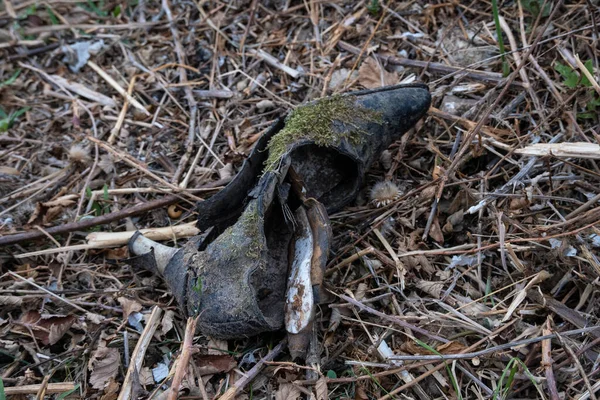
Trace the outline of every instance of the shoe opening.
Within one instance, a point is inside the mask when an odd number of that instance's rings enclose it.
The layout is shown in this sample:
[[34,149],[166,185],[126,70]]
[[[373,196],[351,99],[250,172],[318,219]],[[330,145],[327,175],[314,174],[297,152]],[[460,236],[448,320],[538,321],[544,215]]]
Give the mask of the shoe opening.
[[308,144],[294,149],[291,155],[291,164],[295,171],[302,179],[307,191],[307,197],[312,197],[323,203],[330,212],[352,201],[357,191],[359,183],[359,173],[357,163],[348,156],[341,153],[333,148],[324,147],[313,144]]

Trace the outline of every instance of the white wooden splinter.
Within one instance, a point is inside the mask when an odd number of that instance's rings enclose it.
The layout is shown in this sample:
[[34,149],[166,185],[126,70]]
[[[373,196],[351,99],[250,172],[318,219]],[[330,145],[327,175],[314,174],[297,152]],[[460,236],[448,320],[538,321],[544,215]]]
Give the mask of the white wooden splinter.
[[300,206],[295,213],[295,217],[297,224],[296,238],[294,244],[294,248],[293,257],[286,296],[285,313],[285,324],[287,332],[297,334],[307,327],[311,320],[314,303],[313,292],[311,282],[311,263],[313,252],[313,238],[312,233],[305,209]]

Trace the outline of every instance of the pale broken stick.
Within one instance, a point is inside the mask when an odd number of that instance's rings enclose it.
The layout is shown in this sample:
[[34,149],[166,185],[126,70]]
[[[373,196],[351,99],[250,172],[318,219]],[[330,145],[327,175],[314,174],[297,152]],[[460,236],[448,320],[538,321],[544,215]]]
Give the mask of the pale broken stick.
[[132,355],[128,370],[119,395],[118,400],[126,400],[130,398],[133,384],[134,376],[139,373],[143,364],[145,353],[160,322],[160,317],[162,312],[160,308],[155,305],[149,319],[137,343]]
[[[18,395],[35,394],[40,390],[41,384],[35,384],[31,385],[26,385],[11,387],[4,387],[4,394],[8,396]],[[47,394],[56,394],[71,391],[75,389],[75,382],[63,382],[61,383],[48,383],[45,392]]]
[[[87,243],[84,244],[47,249],[26,253],[18,254],[14,256],[16,259],[43,255],[54,254],[69,251],[107,248],[123,246],[128,243],[129,239],[138,231],[126,231],[122,232],[93,232],[86,236]],[[192,222],[176,226],[157,228],[140,229],[139,232],[149,239],[157,241],[163,241],[176,239],[187,238],[197,235],[200,231],[195,226],[196,222]]]
[[143,113],[148,116],[152,115],[144,106],[125,90],[109,75],[96,64],[92,61],[88,61],[87,64],[89,66],[120,94],[132,105]]
[[250,49],[246,51],[251,54],[256,56],[272,66],[281,70],[295,79],[302,75],[302,72],[288,66],[280,62],[278,59],[261,49],[258,50]]
[[[53,75],[45,74],[51,81],[59,86],[61,86],[78,95],[94,102],[96,102],[104,106],[114,107],[118,106],[117,105],[116,101],[109,97],[95,91],[94,91],[83,85],[75,82],[70,81],[62,77],[57,75]],[[29,68],[37,72],[40,71],[34,68]],[[29,67],[24,64],[21,66]]]
[[529,145],[523,148],[514,150],[514,153],[529,156],[543,156],[568,157],[590,159],[600,159],[600,145],[586,142],[566,142],[564,143],[540,143]]
[[[162,198],[150,201],[97,217],[84,219],[74,222],[52,227],[45,229],[46,233],[54,235],[67,233],[79,230],[84,230],[98,225],[102,225],[106,224],[133,216],[162,207],[165,207],[186,199],[179,196],[173,195],[167,195]],[[44,233],[38,230],[8,235],[0,236],[0,246],[4,246],[37,239],[44,237]],[[214,189],[224,185],[230,182],[232,178],[226,178],[205,185],[194,190]],[[176,191],[181,191],[178,187]]]

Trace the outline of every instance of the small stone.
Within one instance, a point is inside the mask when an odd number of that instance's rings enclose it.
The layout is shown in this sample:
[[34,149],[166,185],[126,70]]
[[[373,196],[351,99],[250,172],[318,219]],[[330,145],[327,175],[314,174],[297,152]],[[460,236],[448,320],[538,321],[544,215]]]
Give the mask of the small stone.
[[259,112],[262,113],[269,109],[273,108],[275,105],[273,101],[264,99],[266,100],[262,100],[256,104],[256,106]]

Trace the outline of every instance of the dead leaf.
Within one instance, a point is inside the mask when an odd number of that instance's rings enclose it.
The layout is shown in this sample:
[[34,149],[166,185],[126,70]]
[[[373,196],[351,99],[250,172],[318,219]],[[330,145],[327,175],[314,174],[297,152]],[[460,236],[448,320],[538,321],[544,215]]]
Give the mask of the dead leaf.
[[464,218],[464,210],[460,209],[448,217],[446,223],[442,229],[444,233],[458,232],[462,230],[463,226],[462,226]]
[[282,383],[277,391],[275,395],[275,400],[297,400],[300,396],[300,391],[296,385],[289,383]]
[[502,320],[502,322],[508,321],[519,306],[525,299],[527,295],[527,291],[532,287],[538,283],[547,279],[552,275],[547,272],[548,271],[542,270],[531,279],[526,285],[520,284],[515,287],[517,293],[507,310],[506,314]]
[[328,394],[327,381],[325,377],[320,377],[322,378],[319,378],[315,385],[316,399],[319,400],[327,400],[329,399]]
[[467,346],[465,346],[459,342],[454,341],[450,341],[450,342],[445,343],[437,347],[437,351],[442,354],[457,354],[463,351],[466,347]]
[[108,383],[105,387],[103,397],[102,395],[101,400],[114,400],[118,398],[119,391],[120,387],[120,384],[113,379],[115,378],[111,378]]
[[368,396],[365,389],[362,384],[361,384],[356,387],[354,400],[368,400],[369,397]]
[[121,305],[123,309],[124,320],[125,319],[127,319],[132,312],[138,312],[142,310],[142,305],[138,302],[134,300],[123,297],[119,297],[118,300]]
[[218,170],[219,178],[223,180],[223,179],[227,179],[232,177],[233,176],[235,172],[233,166],[233,164],[229,163],[223,167],[219,169]]
[[397,84],[399,80],[397,73],[386,71],[374,58],[370,57],[364,61],[359,69],[359,83],[366,88],[370,89]]
[[328,332],[335,332],[340,324],[342,319],[342,314],[339,308],[333,308],[331,314],[329,323]]
[[121,247],[115,248],[111,248],[106,250],[106,258],[113,260],[120,260],[125,259],[129,257],[129,251],[127,246],[123,246]]
[[19,296],[0,296],[0,305],[5,306],[13,306],[17,307],[21,306],[23,302],[23,298]]
[[416,287],[425,292],[436,298],[441,298],[442,291],[445,283],[437,281],[431,281],[421,280],[416,282]]
[[16,328],[19,330],[26,333],[33,332],[34,336],[45,345],[52,345],[58,342],[70,328],[76,320],[76,317],[71,315],[67,316],[57,315],[42,315],[36,311],[29,311],[22,315],[19,321],[21,325]]
[[429,232],[429,236],[434,240],[439,243],[442,244],[444,243],[444,237],[442,231],[440,227],[439,220],[437,216],[435,216]]
[[90,322],[94,324],[101,324],[106,318],[103,316],[102,315],[90,312],[86,313],[86,319]]
[[16,359],[20,354],[20,346],[18,343],[11,340],[6,340],[0,339],[0,349],[3,353],[3,354],[12,356]]
[[142,386],[152,385],[155,383],[151,368],[146,367],[142,367],[138,375],[139,375],[139,381]]
[[103,389],[109,385],[111,380],[115,378],[119,370],[120,362],[120,355],[118,349],[114,348],[108,348],[105,341],[101,340],[97,350],[93,353],[88,365],[88,367],[91,372],[89,382],[92,387],[96,389]]
[[62,197],[55,200],[42,203],[42,205],[49,208],[56,207],[67,207],[72,205],[76,203],[77,202],[73,199],[64,197]]
[[173,320],[175,313],[171,310],[167,310],[164,315],[161,322],[161,333],[163,336],[170,331],[173,327]]
[[329,82],[328,89],[334,91],[340,89],[345,82],[350,82],[356,79],[360,74],[356,71],[350,72],[350,70],[346,68],[340,68],[342,69],[335,70],[332,74]]
[[198,372],[201,376],[214,374],[228,372],[238,365],[236,362],[230,355],[198,355],[194,357],[194,359],[198,368]]
[[211,355],[222,355],[223,353],[228,351],[228,342],[225,340],[218,339],[210,337],[207,345],[208,349],[208,354]]
[[360,283],[358,286],[354,296],[356,300],[360,301],[364,299],[366,295],[366,293],[368,289],[368,285],[364,283]]

